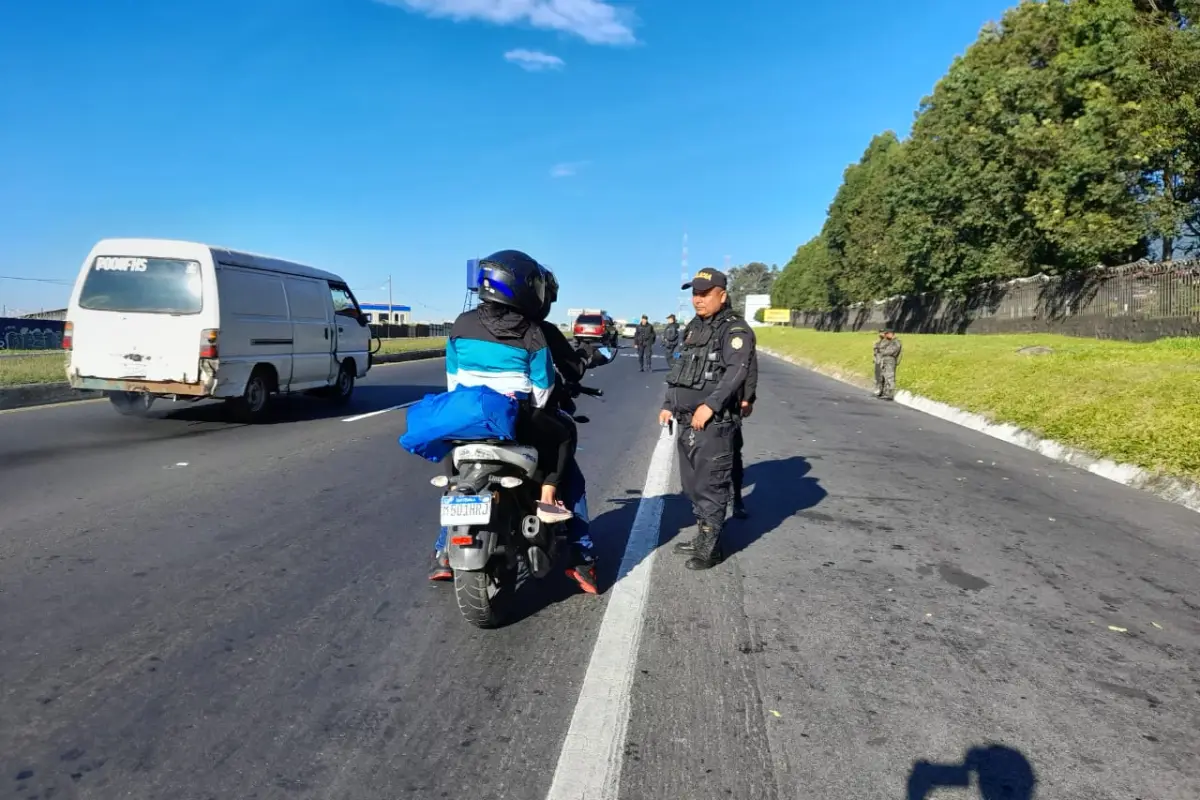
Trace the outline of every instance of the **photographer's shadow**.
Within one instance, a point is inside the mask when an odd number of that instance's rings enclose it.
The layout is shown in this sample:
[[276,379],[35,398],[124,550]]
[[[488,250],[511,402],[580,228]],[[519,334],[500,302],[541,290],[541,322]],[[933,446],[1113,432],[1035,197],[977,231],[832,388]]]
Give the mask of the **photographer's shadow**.
[[960,764],[937,764],[921,760],[915,763],[908,779],[906,800],[926,800],[939,788],[970,787],[973,774],[977,779],[981,800],[1033,800],[1037,781],[1033,766],[1025,756],[1017,750],[1001,745],[990,745],[969,750]]

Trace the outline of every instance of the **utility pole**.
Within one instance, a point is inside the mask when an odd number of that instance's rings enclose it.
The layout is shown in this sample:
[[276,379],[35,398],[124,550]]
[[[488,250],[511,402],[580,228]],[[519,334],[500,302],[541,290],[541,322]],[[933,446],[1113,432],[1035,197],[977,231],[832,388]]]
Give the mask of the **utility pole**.
[[[685,228],[683,236],[682,254],[681,263],[681,286],[686,284],[691,277],[688,267],[688,236]],[[682,321],[686,308],[686,297],[681,290],[678,302],[678,306],[677,321]]]

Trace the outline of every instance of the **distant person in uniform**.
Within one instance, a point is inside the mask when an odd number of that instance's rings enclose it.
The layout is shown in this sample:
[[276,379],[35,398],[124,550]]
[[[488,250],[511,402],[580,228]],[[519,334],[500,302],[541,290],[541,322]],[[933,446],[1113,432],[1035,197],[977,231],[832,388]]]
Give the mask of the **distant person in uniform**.
[[638,353],[640,370],[643,372],[652,371],[652,349],[657,337],[656,331],[649,321],[647,315],[642,315],[640,323],[635,330],[634,343]]
[[894,331],[889,328],[880,331],[880,337],[874,346],[874,354],[876,383],[875,396],[889,401],[894,400],[896,385],[896,370],[901,359],[902,347],[901,342],[895,336]]
[[666,325],[663,331],[663,342],[668,364],[676,358],[680,342],[680,331],[676,316],[672,314],[668,316]]

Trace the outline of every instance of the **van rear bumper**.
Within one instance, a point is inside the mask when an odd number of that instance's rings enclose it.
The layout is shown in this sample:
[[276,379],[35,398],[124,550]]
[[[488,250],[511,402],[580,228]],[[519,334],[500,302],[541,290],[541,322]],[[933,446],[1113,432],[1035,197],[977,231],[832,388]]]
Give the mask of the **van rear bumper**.
[[68,380],[73,389],[92,391],[145,393],[155,395],[169,395],[190,396],[200,398],[213,396],[216,385],[215,379],[195,384],[173,381],[115,380],[71,375]]

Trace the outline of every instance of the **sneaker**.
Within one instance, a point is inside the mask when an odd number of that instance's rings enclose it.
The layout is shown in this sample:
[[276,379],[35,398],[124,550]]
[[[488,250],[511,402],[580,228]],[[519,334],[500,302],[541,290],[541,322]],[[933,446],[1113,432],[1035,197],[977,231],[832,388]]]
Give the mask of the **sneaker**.
[[436,554],[433,560],[433,566],[430,572],[428,580],[436,582],[453,580],[453,573],[447,556],[443,554]]
[[572,567],[567,570],[567,575],[574,579],[584,592],[595,595],[599,594],[597,581],[594,563],[584,563]]
[[538,502],[537,507],[537,517],[542,523],[552,524],[564,522],[571,519],[573,514],[562,506]]

